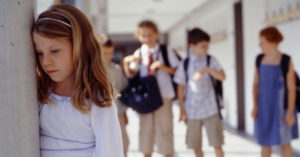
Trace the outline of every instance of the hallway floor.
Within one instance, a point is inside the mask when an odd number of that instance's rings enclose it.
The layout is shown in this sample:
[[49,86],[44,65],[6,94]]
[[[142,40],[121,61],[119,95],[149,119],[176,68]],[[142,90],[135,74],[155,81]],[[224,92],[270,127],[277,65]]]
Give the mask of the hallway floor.
[[[253,141],[236,134],[236,133],[227,129],[224,133],[225,139],[225,143],[224,148],[225,156],[230,157],[260,157],[260,147],[255,143]],[[176,154],[175,152],[175,157],[194,157],[194,154],[192,150],[187,148],[185,144],[185,137],[186,127],[184,123],[178,121],[179,110],[177,106],[173,107],[174,119],[174,128],[175,148]],[[138,116],[135,112],[130,109],[129,111],[128,109],[129,125],[127,126],[127,130],[129,134],[130,142],[128,157],[143,157],[143,154],[138,151],[138,126],[139,122],[138,120]],[[212,148],[208,146],[208,144],[204,130],[204,134],[203,149],[206,157],[215,157],[214,152]],[[151,157],[162,157],[162,155],[155,153]],[[280,157],[279,153],[273,153],[272,157]],[[295,155],[293,157],[300,157]],[[296,145],[293,143],[294,147]]]

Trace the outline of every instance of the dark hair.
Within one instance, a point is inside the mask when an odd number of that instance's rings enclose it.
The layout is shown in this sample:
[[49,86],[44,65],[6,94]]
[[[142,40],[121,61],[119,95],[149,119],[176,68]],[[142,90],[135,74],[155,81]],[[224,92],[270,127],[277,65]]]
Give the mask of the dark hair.
[[210,36],[205,32],[199,28],[193,28],[193,29],[188,31],[188,44],[196,44],[202,41],[206,41],[209,42],[210,40]]
[[138,26],[136,30],[136,35],[140,34],[139,33],[140,28],[148,28],[152,29],[155,33],[159,33],[159,31],[157,25],[155,24],[156,23],[150,20],[144,20],[142,21],[138,24]]
[[265,37],[267,41],[272,42],[277,44],[281,42],[283,40],[283,36],[282,35],[276,27],[272,26],[268,27],[267,27],[261,30],[260,32],[260,36]]

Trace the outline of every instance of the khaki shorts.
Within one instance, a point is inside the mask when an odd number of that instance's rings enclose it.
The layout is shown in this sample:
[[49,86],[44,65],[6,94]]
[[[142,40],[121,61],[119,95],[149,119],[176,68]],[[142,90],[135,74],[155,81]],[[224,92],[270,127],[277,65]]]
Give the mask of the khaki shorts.
[[119,118],[120,126],[122,135],[123,145],[124,154],[127,154],[128,151],[129,141],[128,135],[126,129],[126,124],[124,112],[123,114],[120,113],[118,114]]
[[145,154],[149,154],[153,152],[154,143],[155,144],[156,144],[158,149],[158,153],[165,155],[174,153],[173,131],[173,121],[172,104],[172,100],[168,99],[164,99],[163,101],[164,103],[159,109],[151,113],[145,114],[140,114],[140,122],[139,143],[139,150],[143,153]]
[[211,146],[220,146],[224,144],[223,128],[221,119],[220,118],[218,115],[218,114],[211,116],[202,120],[188,120],[187,123],[187,131],[186,142],[188,147],[191,148],[197,148],[202,147],[202,126],[204,126],[206,130],[207,135],[209,144]]

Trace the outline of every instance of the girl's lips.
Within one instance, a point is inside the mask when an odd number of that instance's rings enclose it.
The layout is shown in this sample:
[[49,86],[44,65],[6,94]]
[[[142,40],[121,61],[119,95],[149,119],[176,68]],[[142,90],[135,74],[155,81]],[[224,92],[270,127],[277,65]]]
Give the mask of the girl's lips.
[[50,70],[46,72],[49,74],[51,74],[57,72],[59,70]]

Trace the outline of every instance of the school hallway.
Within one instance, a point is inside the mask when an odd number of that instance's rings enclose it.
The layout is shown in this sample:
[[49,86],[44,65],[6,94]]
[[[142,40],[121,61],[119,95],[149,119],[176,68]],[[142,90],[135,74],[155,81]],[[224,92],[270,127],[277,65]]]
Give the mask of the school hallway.
[[[260,31],[265,27],[274,26],[281,31],[285,39],[280,45],[280,50],[292,58],[295,70],[300,74],[300,0],[170,0],[44,0],[1,0],[0,11],[0,81],[0,107],[0,157],[40,157],[39,128],[39,113],[37,95],[36,63],[33,52],[35,52],[32,40],[31,26],[37,19],[39,14],[54,4],[70,4],[81,10],[90,20],[95,36],[106,34],[111,38],[115,45],[115,50],[113,58],[113,63],[122,64],[125,57],[133,53],[142,46],[136,35],[135,29],[142,20],[152,20],[159,26],[158,37],[159,44],[168,46],[179,60],[183,61],[189,54],[189,45],[187,41],[188,32],[194,28],[200,28],[210,35],[209,54],[219,61],[226,75],[226,79],[223,83],[223,102],[224,130],[225,144],[223,148],[226,157],[260,157],[260,147],[254,140],[254,129],[255,123],[251,115],[253,107],[253,80],[256,69],[255,64],[256,58],[262,51],[260,44]],[[186,129],[184,122],[178,122],[179,116],[179,106],[173,105],[173,112],[175,157],[195,157],[193,150],[187,148],[185,143]],[[130,142],[129,147],[128,157],[144,157],[138,150],[139,122],[139,116],[129,108],[128,113],[129,123],[127,127]],[[209,147],[205,130],[203,130],[203,148],[205,157],[215,157],[213,148]],[[293,157],[300,157],[300,138],[292,141]],[[272,157],[280,157],[280,148],[275,147]],[[300,126],[300,111],[296,118]],[[159,154],[154,153],[151,157],[163,157]],[[298,132],[300,136],[300,127]]]
[[[224,150],[225,156],[230,157],[260,157],[260,147],[255,143],[254,139],[242,133],[237,133],[236,130],[231,128],[226,125],[224,130],[225,144],[223,148]],[[183,122],[178,122],[179,116],[179,110],[178,106],[174,104],[173,108],[174,120],[174,131],[175,151],[176,153],[174,157],[195,157],[194,153],[191,149],[187,149],[185,142],[185,138],[186,126]],[[139,152],[138,147],[138,139],[139,131],[138,133],[139,119],[137,113],[129,108],[128,112],[129,123],[127,126],[127,130],[129,135],[130,141],[128,157],[143,157],[143,154]],[[203,148],[205,157],[215,157],[213,148],[210,147],[209,148],[205,130],[203,130],[203,135],[204,139],[203,144]],[[277,147],[271,157],[280,157],[279,151]],[[157,153],[153,153],[152,157],[164,157]],[[300,145],[300,142],[297,141],[296,144],[294,141],[293,145]],[[294,157],[300,157],[300,154],[294,154]]]

